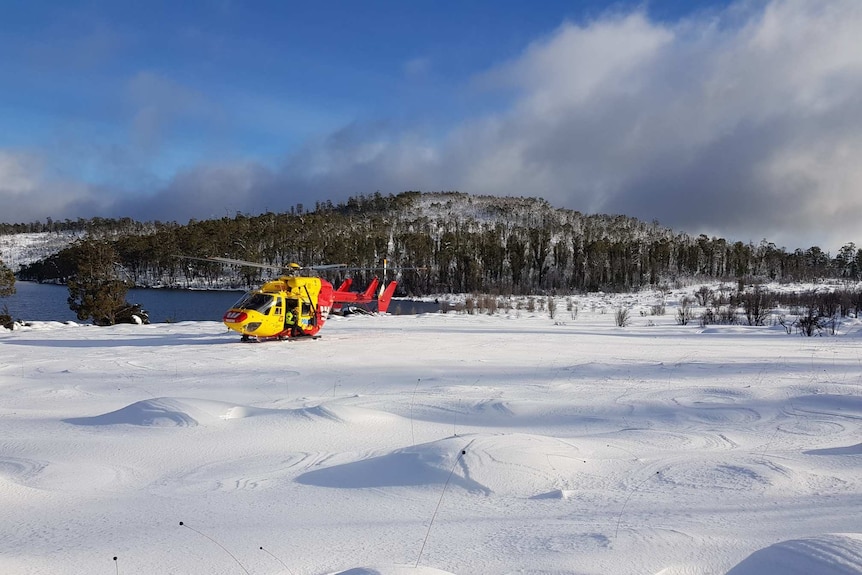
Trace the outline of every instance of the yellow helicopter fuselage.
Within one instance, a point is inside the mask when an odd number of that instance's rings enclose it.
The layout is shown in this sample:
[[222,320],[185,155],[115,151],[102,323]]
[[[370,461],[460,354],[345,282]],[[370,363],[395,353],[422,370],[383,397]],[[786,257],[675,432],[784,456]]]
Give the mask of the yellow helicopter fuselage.
[[322,327],[329,313],[332,303],[332,285],[319,277],[283,276],[275,280],[267,282],[257,289],[250,291],[224,314],[223,321],[228,328],[241,334],[243,339],[288,338],[315,335]]

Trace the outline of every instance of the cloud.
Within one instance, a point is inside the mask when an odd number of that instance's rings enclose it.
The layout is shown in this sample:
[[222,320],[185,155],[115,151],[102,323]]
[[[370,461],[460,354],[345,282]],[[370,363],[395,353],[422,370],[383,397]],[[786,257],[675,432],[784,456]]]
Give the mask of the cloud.
[[[357,118],[329,134],[313,137],[277,165],[252,158],[207,162],[182,170],[145,198],[130,197],[109,203],[99,190],[84,186],[78,189],[84,200],[116,215],[168,219],[287,209],[299,202],[311,208],[316,201],[338,201],[359,193],[455,189],[474,194],[542,196],[554,205],[589,212],[620,213],[662,223],[677,230],[756,242],[764,238],[791,249],[816,244],[832,251],[847,241],[858,241],[858,221],[862,211],[862,168],[862,53],[857,46],[862,30],[862,4],[856,0],[824,2],[777,0],[769,2],[742,2],[675,22],[651,20],[643,10],[610,12],[588,22],[567,22],[525,48],[517,58],[477,73],[470,88],[470,98],[486,98],[485,112],[461,119],[457,125],[415,125]],[[140,149],[154,154],[189,123],[201,131],[223,118],[223,109],[203,94],[152,72],[142,72],[130,80],[127,95],[132,111],[132,133]],[[407,61],[403,70],[407,77],[426,71],[428,60]]]
[[395,133],[356,123],[295,155],[275,178],[287,178],[308,197],[339,199],[343,193],[396,192],[408,189],[455,189],[478,194],[542,196],[556,205],[588,212],[622,213],[648,220],[656,219],[679,230],[757,242],[764,238],[792,248],[818,244],[831,249],[856,239],[858,218],[862,210],[862,176],[856,160],[862,150],[862,53],[854,47],[862,26],[862,5],[853,0],[824,4],[790,0],[754,6],[746,4],[673,24],[651,22],[643,12],[617,13],[583,24],[566,23],[546,38],[534,42],[519,58],[482,74],[477,82],[486,89],[510,91],[513,100],[503,111],[468,120],[439,140],[416,131]]
[[42,158],[36,154],[21,152],[14,152],[0,149],[0,203],[3,207],[3,220],[7,222],[27,222],[43,220],[47,217],[58,219],[64,219],[74,213],[84,213],[77,210],[91,208],[95,204],[103,204],[97,199],[103,191],[82,183],[56,180],[47,177],[48,172]]
[[279,187],[271,170],[255,162],[235,162],[230,164],[218,165],[210,164],[197,166],[180,172],[158,192],[151,196],[131,195],[120,201],[112,209],[115,213],[148,214],[144,219],[185,222],[192,218],[199,220],[226,217],[233,217],[236,213],[261,212],[267,209],[266,198],[274,197]]
[[619,213],[651,219],[694,233],[704,229],[746,240],[770,237],[795,246],[798,241],[849,242],[857,230],[849,223],[862,212],[861,175],[854,158],[862,149],[862,53],[854,47],[862,27],[862,4],[851,1],[825,4],[790,1],[772,3],[746,16],[741,26],[728,20],[738,13],[728,12],[720,19],[681,22],[676,25],[652,23],[641,13],[618,15],[581,26],[567,23],[549,38],[531,46],[521,58],[490,73],[497,82],[507,81],[519,91],[515,105],[504,113],[464,128],[459,147],[474,152],[462,188],[470,192],[540,195],[555,204],[588,211]]

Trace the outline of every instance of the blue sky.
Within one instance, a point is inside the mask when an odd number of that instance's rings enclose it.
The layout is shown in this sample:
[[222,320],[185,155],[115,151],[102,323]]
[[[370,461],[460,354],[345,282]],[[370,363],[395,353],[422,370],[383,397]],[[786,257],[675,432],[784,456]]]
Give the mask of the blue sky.
[[341,200],[358,193],[453,190],[479,194],[542,196],[558,207],[655,219],[678,230],[759,242],[763,237],[790,248],[817,244],[832,249],[854,240],[862,206],[859,168],[862,78],[862,3],[852,0],[814,3],[803,0],[688,2],[347,1],[322,3],[220,1],[184,2],[14,2],[4,5],[0,34],[0,142],[0,222],[106,216],[183,221]]

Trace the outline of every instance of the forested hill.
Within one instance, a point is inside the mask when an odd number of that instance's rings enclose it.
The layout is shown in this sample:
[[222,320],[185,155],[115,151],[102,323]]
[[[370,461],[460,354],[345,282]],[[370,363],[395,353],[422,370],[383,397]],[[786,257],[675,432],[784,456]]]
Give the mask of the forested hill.
[[[318,203],[310,212],[299,204],[288,212],[190,222],[186,225],[123,221],[99,220],[105,226],[89,226],[90,234],[107,238],[130,279],[138,286],[215,287],[256,284],[266,272],[247,267],[234,269],[177,256],[220,256],[276,265],[298,262],[304,265],[343,263],[362,269],[351,272],[359,285],[380,271],[372,271],[386,259],[400,279],[401,294],[460,293],[540,293],[601,290],[619,291],[681,279],[734,279],[806,280],[825,277],[857,277],[862,269],[862,251],[848,243],[834,258],[817,247],[789,252],[765,241],[757,245],[674,232],[657,224],[617,215],[585,215],[576,211],[554,208],[542,199],[466,195],[458,192],[428,193],[408,192],[386,196],[379,194],[351,198],[344,204]],[[49,259],[21,268],[18,278],[41,281],[71,275],[75,245]]]

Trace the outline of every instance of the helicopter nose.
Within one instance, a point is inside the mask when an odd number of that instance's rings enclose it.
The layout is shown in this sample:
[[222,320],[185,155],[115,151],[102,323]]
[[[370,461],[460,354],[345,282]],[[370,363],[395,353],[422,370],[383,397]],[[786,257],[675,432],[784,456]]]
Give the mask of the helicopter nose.
[[223,322],[228,323],[241,323],[245,322],[248,318],[248,314],[246,312],[234,311],[232,310],[225,313],[223,317]]

